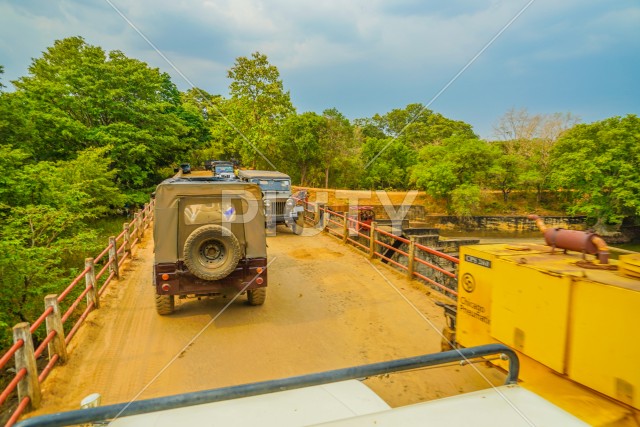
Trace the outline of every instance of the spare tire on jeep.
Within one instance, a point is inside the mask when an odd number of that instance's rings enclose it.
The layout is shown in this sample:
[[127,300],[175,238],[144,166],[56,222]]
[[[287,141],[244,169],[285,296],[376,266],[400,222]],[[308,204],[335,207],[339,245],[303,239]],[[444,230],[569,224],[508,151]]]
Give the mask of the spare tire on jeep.
[[184,262],[191,273],[203,280],[218,280],[224,278],[234,271],[239,261],[242,257],[242,252],[240,244],[235,235],[228,229],[220,225],[209,224],[198,228],[192,232],[186,240],[183,248]]

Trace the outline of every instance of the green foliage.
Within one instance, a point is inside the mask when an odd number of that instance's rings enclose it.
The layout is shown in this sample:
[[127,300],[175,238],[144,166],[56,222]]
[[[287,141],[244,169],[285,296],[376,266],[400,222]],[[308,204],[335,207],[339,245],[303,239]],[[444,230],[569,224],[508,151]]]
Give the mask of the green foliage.
[[376,114],[371,120],[372,125],[386,135],[404,140],[406,145],[418,150],[422,147],[455,136],[472,138],[476,137],[470,125],[461,121],[455,121],[447,118],[426,108],[421,104],[410,104],[403,109],[395,109],[382,116]]
[[[68,260],[80,260],[88,253],[97,251],[99,246],[95,244],[95,233],[86,229],[86,225],[80,220],[82,216],[68,210],[46,205],[30,205],[15,208],[0,229],[0,303],[0,322],[12,325],[21,321],[33,322],[43,310],[43,298],[48,294],[58,293],[67,285],[71,278],[67,266]],[[0,332],[0,346],[5,347],[10,344],[10,331],[4,330]],[[71,269],[72,274],[78,272]]]
[[[111,160],[108,156],[109,147],[89,148],[79,153],[76,158],[66,161],[28,163],[29,157],[23,151],[13,149],[9,146],[0,146],[0,164],[10,170],[0,181],[0,198],[3,220],[0,224],[0,316],[0,322],[12,325],[20,321],[32,321],[43,311],[43,297],[48,294],[60,292],[70,279],[68,265],[71,260],[77,265],[87,254],[98,251],[99,247],[95,242],[96,233],[89,228],[92,221],[112,213],[125,202],[114,181],[117,171],[110,168]],[[6,346],[10,337],[5,330],[5,335],[0,335],[0,345]]]
[[79,36],[57,41],[39,58],[34,60],[29,68],[30,75],[15,81],[16,92],[9,101],[34,127],[25,133],[30,136],[19,141],[10,134],[14,146],[27,152],[36,160],[56,161],[73,159],[78,152],[90,147],[111,147],[109,154],[113,160],[113,167],[119,171],[116,178],[120,188],[128,192],[147,188],[156,184],[159,178],[156,170],[176,162],[191,149],[199,147],[208,137],[202,117],[192,110],[187,110],[182,106],[179,92],[167,74],[151,68],[139,60],[128,58],[120,51],[105,52],[99,47],[89,45]]
[[250,58],[238,57],[234,65],[228,72],[228,78],[232,79],[230,90],[232,104],[225,112],[229,123],[233,124],[232,145],[237,148],[243,164],[259,168],[271,167],[275,159],[280,158],[279,147],[277,137],[280,133],[280,127],[288,116],[296,112],[291,102],[289,92],[284,91],[277,67],[270,64],[266,55],[256,52]]
[[566,190],[572,201],[570,213],[582,213],[600,223],[619,224],[625,216],[640,215],[640,119],[634,115],[623,117],[615,117],[590,124],[581,124],[566,132],[557,142],[553,150],[553,181],[558,188]]
[[19,196],[16,200],[22,200],[28,204],[46,205],[80,215],[79,219],[98,218],[111,213],[125,202],[113,180],[118,170],[110,169],[111,160],[107,156],[108,146],[101,148],[90,148],[78,154],[78,157],[70,161],[42,162],[25,166],[21,175],[22,180],[8,190]]
[[365,169],[362,181],[365,187],[371,189],[406,189],[408,185],[408,171],[415,164],[416,160],[415,151],[405,145],[403,141],[391,137],[383,138],[368,137],[362,147],[362,154],[363,162],[370,165]]
[[298,181],[301,185],[307,185],[308,173],[314,164],[318,163],[321,152],[320,141],[320,135],[325,125],[325,121],[322,116],[317,115],[316,113],[309,112],[299,115],[292,115],[287,118],[284,123],[281,132],[281,143],[280,154],[282,158],[282,163],[288,166],[287,168],[291,173],[294,182]]
[[470,216],[476,212],[480,206],[481,194],[481,190],[479,186],[472,184],[462,184],[451,192],[451,208],[454,213],[459,216],[466,217]]
[[515,189],[517,189],[521,181],[524,160],[520,157],[513,154],[507,154],[498,149],[494,150],[495,156],[494,161],[488,172],[489,180],[493,188],[499,189],[503,195],[503,201],[507,204],[509,194]]
[[[321,153],[320,157],[319,166],[323,169],[324,175],[323,186],[329,189],[331,177],[335,176],[334,185],[341,184],[348,187],[349,179],[353,185],[359,174],[360,163],[358,162],[360,151],[357,140],[354,134],[354,129],[347,118],[335,108],[331,108],[323,111],[324,126],[321,133],[320,138]],[[340,178],[343,182],[339,182]]]
[[0,170],[7,172],[0,174],[0,218],[2,217],[2,213],[7,211],[8,209],[22,198],[20,195],[16,194],[15,190],[24,179],[21,169],[29,157],[29,155],[23,151],[14,149],[9,145],[0,145]]
[[[30,157],[37,160],[40,152],[42,148],[38,138],[37,123],[30,116],[29,110],[31,107],[22,93],[10,92],[12,93],[0,93],[0,145],[8,145],[25,153]],[[67,134],[60,131],[60,138],[65,139]],[[45,147],[48,150],[52,147]]]
[[[356,122],[360,129],[365,141],[362,148],[362,156],[363,162],[366,166],[363,181],[368,188],[388,188],[405,189],[409,187],[410,175],[410,170],[416,164],[419,150],[437,146],[447,139],[477,139],[470,126],[463,122],[450,120],[439,114],[427,109],[421,104],[410,104],[403,109],[395,109],[384,115],[376,115],[372,118],[360,120]],[[434,173],[438,175],[447,173],[439,166],[435,164],[420,169],[428,175]],[[424,183],[431,178],[426,178],[419,173],[423,178],[416,176],[413,181],[419,180]],[[442,192],[433,190],[439,194]],[[446,190],[447,196],[450,190]]]
[[197,133],[201,142],[199,149],[190,150],[190,164],[201,166],[207,160],[221,159],[219,160],[241,159],[241,146],[242,138],[238,139],[239,133],[229,118],[239,115],[234,110],[237,101],[223,99],[220,95],[212,95],[199,88],[193,88],[182,94],[182,107],[191,114],[194,119],[198,116],[198,127],[191,126]]
[[457,136],[443,140],[441,144],[427,145],[420,150],[418,164],[413,168],[411,178],[414,183],[433,197],[446,199],[450,208],[452,192],[457,188],[465,184],[470,185],[480,185],[486,182],[497,154],[496,147],[474,137]]

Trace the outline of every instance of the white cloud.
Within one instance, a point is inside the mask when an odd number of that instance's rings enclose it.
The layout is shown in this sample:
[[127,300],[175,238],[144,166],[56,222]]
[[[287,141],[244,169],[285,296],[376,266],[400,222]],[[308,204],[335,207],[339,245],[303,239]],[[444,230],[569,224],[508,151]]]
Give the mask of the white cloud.
[[[351,116],[363,116],[371,111],[380,113],[402,106],[397,102],[426,102],[500,30],[529,0],[454,0],[447,2],[431,0],[135,0],[110,0],[195,84],[211,92],[226,94],[228,83],[226,72],[238,56],[247,56],[256,50],[267,54],[271,63],[279,68],[286,87],[296,87],[294,97],[308,108],[337,106],[354,112]],[[640,38],[640,7],[635,0],[604,2],[600,0],[536,0],[525,12],[433,106],[456,111],[456,104],[464,103],[468,115],[476,108],[486,115],[486,101],[490,96],[494,105],[506,105],[496,118],[514,104],[525,106],[534,103],[535,91],[524,92],[524,87],[549,87],[544,104],[564,102],[550,96],[554,82],[549,80],[558,66],[565,75],[574,68],[589,85],[588,93],[596,93],[601,79],[588,73],[595,67],[602,76],[611,65],[600,60],[603,56],[628,59],[626,74],[640,73],[637,55]],[[32,57],[37,57],[57,39],[80,34],[91,44],[110,50],[116,49],[170,73],[181,88],[187,87],[176,74],[104,0],[59,0],[52,2],[22,0],[18,2],[0,2],[0,63],[6,67],[3,82],[24,75]],[[640,92],[639,88],[631,86],[628,93]],[[617,100],[615,92],[607,95]]]

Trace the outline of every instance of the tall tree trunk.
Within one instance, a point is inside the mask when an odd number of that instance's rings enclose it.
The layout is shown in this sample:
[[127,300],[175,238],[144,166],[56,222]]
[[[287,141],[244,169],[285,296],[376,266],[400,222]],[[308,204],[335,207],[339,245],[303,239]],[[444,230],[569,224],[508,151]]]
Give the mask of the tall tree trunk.
[[330,167],[328,165],[325,170],[325,188],[329,189],[329,171]]
[[306,177],[307,165],[305,164],[302,165],[301,171],[300,186],[304,186]]
[[537,193],[536,197],[537,205],[540,205],[542,197],[542,185],[537,185]]

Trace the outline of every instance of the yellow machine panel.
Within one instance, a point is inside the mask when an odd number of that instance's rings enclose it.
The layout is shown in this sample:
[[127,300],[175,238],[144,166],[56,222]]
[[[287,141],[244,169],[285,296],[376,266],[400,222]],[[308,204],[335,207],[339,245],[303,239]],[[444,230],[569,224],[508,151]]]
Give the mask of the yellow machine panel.
[[485,253],[470,246],[466,247],[462,246],[460,254],[458,297],[458,308],[456,318],[456,341],[466,347],[486,344],[493,341],[489,335],[490,328],[491,288],[493,281],[493,266],[497,258],[495,254]]
[[[544,365],[557,373],[555,380],[565,378],[587,387],[584,401],[605,399],[602,395],[640,410],[640,369],[637,362],[640,355],[640,328],[637,323],[640,313],[640,281],[635,277],[640,258],[636,255],[621,258],[620,269],[616,263],[601,265],[597,262],[586,262],[580,253],[567,253],[541,245],[528,245],[514,246],[501,244],[497,245],[478,245],[462,247],[460,253],[456,342],[465,347],[498,341],[508,345],[527,356],[527,360]],[[523,365],[521,376],[526,384],[527,376],[539,387],[546,382],[530,376],[543,371],[529,370]],[[557,387],[549,386],[549,394],[556,394]],[[588,388],[603,394],[590,392]]]
[[640,254],[635,254],[631,255],[624,255],[620,256],[619,269],[621,275],[631,278],[640,280]]
[[[576,280],[573,289],[570,331],[568,373],[572,379],[624,403],[640,409],[640,328],[637,323],[640,318],[640,291],[631,287],[620,287],[591,281],[587,272],[587,277]],[[629,279],[628,282],[636,282],[636,287],[639,281]]]
[[456,325],[456,341],[466,347],[484,344],[497,341],[490,333],[493,287],[496,283],[496,266],[502,257],[519,254],[518,247],[509,250],[506,244],[492,245],[464,246],[460,248],[460,261],[458,275],[459,279],[458,294],[458,307]]
[[495,263],[495,279],[492,290],[491,313],[491,336],[560,373],[564,373],[565,365],[565,345],[567,337],[570,279],[564,275],[554,274],[520,263],[520,258],[506,257]]

